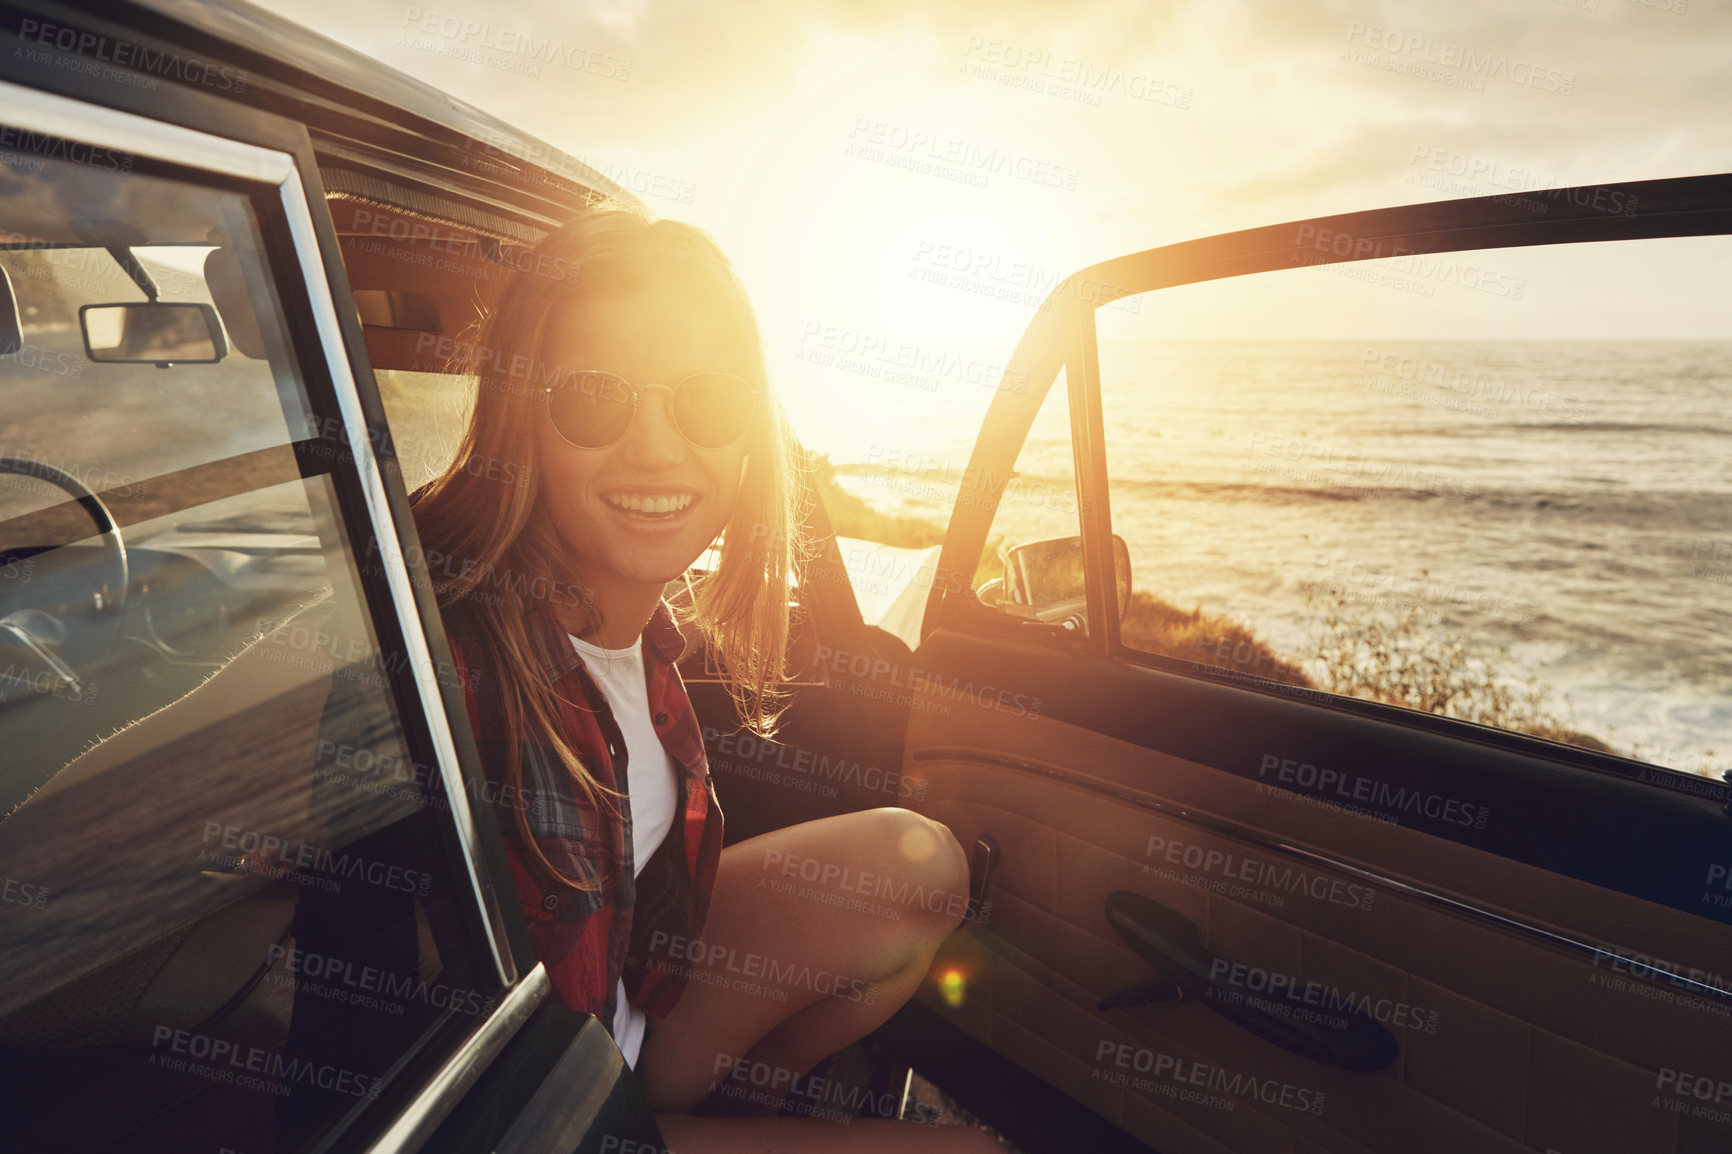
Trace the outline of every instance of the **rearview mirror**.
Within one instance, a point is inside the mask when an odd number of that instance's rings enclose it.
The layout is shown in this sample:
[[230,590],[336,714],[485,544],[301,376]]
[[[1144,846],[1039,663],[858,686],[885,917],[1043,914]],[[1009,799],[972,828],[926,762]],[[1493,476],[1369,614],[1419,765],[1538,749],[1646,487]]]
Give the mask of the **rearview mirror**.
[[174,363],[215,363],[227,355],[227,344],[220,320],[211,304],[151,302],[83,305],[78,312],[87,354],[92,361],[110,363],[154,363],[164,367]]
[[[1000,595],[1005,606],[1022,607],[1024,612],[1043,620],[1073,616],[1086,608],[1086,590],[1080,535],[1029,542],[1012,547],[1006,557]],[[1129,607],[1131,587],[1129,548],[1123,538],[1114,534],[1113,547],[1118,616],[1122,619]]]

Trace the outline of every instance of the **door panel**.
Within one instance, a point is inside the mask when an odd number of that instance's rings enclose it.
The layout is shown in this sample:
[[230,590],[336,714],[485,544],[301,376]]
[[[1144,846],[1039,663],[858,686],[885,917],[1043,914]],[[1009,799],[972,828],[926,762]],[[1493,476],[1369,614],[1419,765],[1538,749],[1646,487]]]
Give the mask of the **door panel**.
[[[1732,834],[1725,787],[1602,753],[1124,650],[1108,617],[1113,581],[1091,300],[1080,300],[1067,281],[1007,369],[1046,383],[1065,365],[1075,419],[1091,629],[1067,634],[1009,622],[961,588],[935,588],[914,660],[924,672],[910,717],[903,771],[929,783],[920,810],[948,823],[966,846],[988,833],[1002,849],[985,915],[950,940],[920,998],[932,1010],[1160,1151],[1700,1151],[1731,1149],[1732,927],[1710,890]],[[1650,214],[1599,222],[1566,212],[1540,223],[1480,201],[1416,207],[1212,238],[1086,270],[1110,295],[1288,265],[1318,227],[1428,253],[1476,245],[1732,231],[1732,180],[1706,178],[1641,185]],[[1193,926],[1215,982],[1178,1000],[1100,1009],[1100,1003],[1158,975],[1107,920],[1107,897],[1120,890],[1151,899]],[[1219,1011],[1250,1006],[1298,1022],[1356,1009],[1381,1022],[1398,1043],[1392,1064],[1358,1073],[1293,1053]],[[993,517],[993,477],[1005,477],[1041,397],[999,398],[970,464],[981,489],[958,503],[940,570],[972,574]],[[1011,687],[1039,708],[1012,708],[987,687]]]
[[[939,723],[913,711],[906,769],[931,783],[922,810],[947,823],[966,846],[987,832],[1003,847],[987,917],[948,947],[936,970],[955,965],[969,982],[954,1021],[1160,1149],[1189,1150],[1156,1116],[1166,1112],[1235,1149],[1263,1149],[1233,1129],[1254,1113],[1336,1150],[1345,1136],[1372,1150],[1546,1149],[1673,1150],[1675,1115],[1652,1107],[1661,1070],[1717,1070],[1732,1026],[1727,1002],[1701,999],[1616,955],[1619,944],[1653,958],[1715,959],[1732,956],[1732,928],[1679,918],[1653,904],[1423,833],[1349,814],[1304,809],[1305,845],[1291,839],[1295,802],[1238,776],[1045,716],[1016,719],[982,709],[955,710]],[[1148,895],[1196,922],[1209,949],[1226,959],[1331,991],[1288,1008],[1368,1003],[1402,1043],[1395,1066],[1373,1075],[1346,1072],[1290,1055],[1196,1003],[1098,1012],[1095,1003],[1153,975],[1104,920],[1105,897],[1118,888]],[[1245,1074],[1323,1096],[1321,1113],[1264,1107],[1249,1090],[1230,1111],[1104,1084],[1103,1076],[1138,1073],[1101,1050],[1107,1042],[1213,1064],[1231,1081]],[[1604,954],[1559,948],[1487,915],[1503,916],[1607,948]],[[921,996],[936,1011],[945,1006],[935,987]],[[1584,1102],[1583,1078],[1601,1088]],[[1157,1112],[1128,1108],[1138,1096]]]

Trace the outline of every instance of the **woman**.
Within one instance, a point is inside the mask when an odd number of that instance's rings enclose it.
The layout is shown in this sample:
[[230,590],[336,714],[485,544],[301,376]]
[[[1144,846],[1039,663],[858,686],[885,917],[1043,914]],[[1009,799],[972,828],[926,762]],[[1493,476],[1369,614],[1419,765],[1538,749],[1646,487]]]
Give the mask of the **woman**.
[[[967,893],[967,861],[948,828],[904,809],[874,809],[792,826],[722,849],[722,814],[711,791],[700,729],[675,666],[691,634],[701,634],[719,660],[743,725],[762,735],[774,729],[788,629],[787,579],[800,554],[792,435],[770,390],[755,319],[742,285],[715,243],[697,228],[602,204],[549,236],[511,274],[460,367],[478,377],[477,401],[453,465],[414,497],[422,544],[462,561],[438,590],[484,763],[512,809],[506,841],[515,887],[536,947],[563,1001],[608,1023],[675,1151],[878,1149],[890,1139],[910,1150],[998,1149],[981,1131],[876,1121],[842,1127],[812,1118],[719,1118],[689,1114],[719,1086],[734,1112],[774,1114],[793,1078],[875,1027],[911,996],[958,917],[956,903],[926,903],[864,915],[786,881],[790,864],[817,860],[820,875],[890,879],[886,892]],[[662,595],[720,535],[719,559],[682,611],[684,635]],[[775,1075],[735,1078],[736,1067]]]

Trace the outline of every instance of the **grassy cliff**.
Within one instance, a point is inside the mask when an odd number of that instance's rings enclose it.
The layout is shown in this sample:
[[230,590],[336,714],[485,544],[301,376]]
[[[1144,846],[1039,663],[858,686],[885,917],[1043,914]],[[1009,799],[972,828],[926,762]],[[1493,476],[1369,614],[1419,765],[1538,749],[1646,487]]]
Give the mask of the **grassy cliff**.
[[[1187,610],[1137,589],[1119,629],[1126,645],[1139,650],[1285,683],[1388,703],[1603,751],[1612,751],[1607,743],[1560,720],[1545,691],[1531,675],[1523,685],[1511,685],[1499,672],[1512,664],[1507,649],[1486,655],[1469,653],[1460,639],[1417,603],[1395,612],[1368,611],[1343,597],[1312,593],[1313,636],[1308,654],[1284,657],[1237,620],[1195,608]],[[902,547],[926,547],[943,543],[944,527],[919,516],[886,514],[838,485],[831,462],[821,455],[813,459],[812,482],[821,494],[836,533]],[[985,548],[974,586],[997,575],[1002,538],[993,537]]]

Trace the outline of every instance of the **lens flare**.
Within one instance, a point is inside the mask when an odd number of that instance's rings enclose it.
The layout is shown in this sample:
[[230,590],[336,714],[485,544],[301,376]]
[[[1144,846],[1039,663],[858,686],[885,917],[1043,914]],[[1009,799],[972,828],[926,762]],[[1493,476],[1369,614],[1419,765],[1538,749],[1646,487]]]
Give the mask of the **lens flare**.
[[939,991],[946,1005],[953,1009],[961,1008],[966,999],[967,980],[959,969],[951,968],[943,972],[939,979]]

